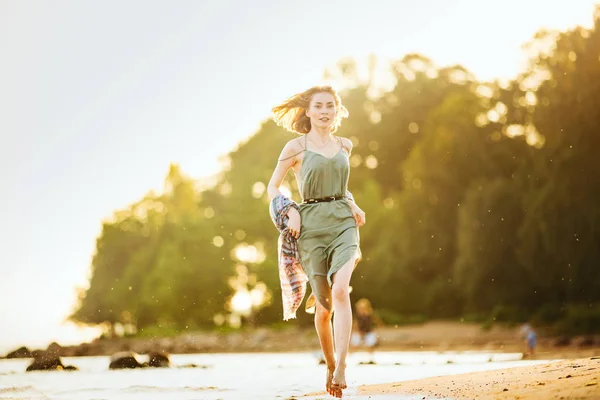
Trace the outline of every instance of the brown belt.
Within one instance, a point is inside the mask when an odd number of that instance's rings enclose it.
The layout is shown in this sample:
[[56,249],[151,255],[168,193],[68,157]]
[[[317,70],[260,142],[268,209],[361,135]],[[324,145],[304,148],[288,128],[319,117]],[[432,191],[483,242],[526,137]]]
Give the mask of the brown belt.
[[306,199],[301,203],[304,204],[310,204],[324,202],[329,202],[343,199],[346,197],[344,196],[329,196],[331,197],[316,198],[310,199]]

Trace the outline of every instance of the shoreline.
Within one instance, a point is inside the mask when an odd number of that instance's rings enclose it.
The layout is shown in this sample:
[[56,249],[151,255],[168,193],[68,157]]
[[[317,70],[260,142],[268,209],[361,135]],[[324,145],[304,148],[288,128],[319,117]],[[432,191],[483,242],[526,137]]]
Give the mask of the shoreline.
[[429,378],[417,380],[374,385],[359,386],[357,394],[367,396],[385,395],[408,396],[416,396],[424,398],[478,399],[485,400],[510,399],[530,400],[537,399],[565,399],[596,400],[600,399],[600,357],[590,357],[550,362],[531,366],[516,367],[505,369]]
[[[260,328],[234,332],[200,331],[183,333],[173,337],[127,338],[105,338],[70,346],[62,346],[57,343],[51,343],[47,349],[23,348],[29,352],[40,352],[49,351],[61,357],[92,356],[109,356],[117,352],[130,351],[140,354],[146,354],[152,352],[162,352],[170,354],[284,352],[319,351],[319,344],[317,336],[313,328],[300,328],[291,326],[285,329]],[[475,351],[497,353],[524,353],[526,344],[519,338],[518,327],[511,328],[500,326],[484,331],[479,324],[439,321],[433,321],[424,324],[393,327],[381,327],[376,330],[380,343],[374,351],[414,351],[459,352]],[[579,337],[571,339],[551,337],[540,337],[535,356],[527,359],[545,359],[549,360],[590,357],[600,355],[600,337]],[[16,349],[0,355],[0,358],[5,358]]]

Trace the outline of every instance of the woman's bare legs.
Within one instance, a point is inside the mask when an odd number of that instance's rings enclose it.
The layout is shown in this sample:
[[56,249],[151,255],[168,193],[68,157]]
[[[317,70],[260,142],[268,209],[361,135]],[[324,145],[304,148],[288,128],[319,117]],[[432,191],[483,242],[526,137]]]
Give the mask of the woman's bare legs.
[[333,394],[337,397],[341,397],[341,389],[345,389],[347,386],[345,374],[346,364],[346,359],[348,352],[350,338],[352,327],[352,310],[349,293],[349,285],[351,276],[356,264],[357,259],[352,259],[341,268],[333,277],[332,293],[334,313],[335,354],[336,364],[332,382],[332,391],[340,393]]
[[318,301],[316,301],[315,325],[323,354],[327,364],[327,368],[326,389],[328,393],[335,396],[335,395],[332,391],[331,384],[335,367],[334,346],[331,321],[332,317],[332,312],[328,310]]

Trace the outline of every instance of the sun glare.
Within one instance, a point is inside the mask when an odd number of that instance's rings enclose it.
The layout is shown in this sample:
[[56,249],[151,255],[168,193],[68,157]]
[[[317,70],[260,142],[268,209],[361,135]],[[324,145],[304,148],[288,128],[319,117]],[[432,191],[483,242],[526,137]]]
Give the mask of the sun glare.
[[260,263],[264,261],[266,257],[265,253],[261,250],[262,246],[258,245],[249,245],[245,243],[240,243],[234,250],[234,254],[235,258],[241,262],[246,263]]
[[246,316],[250,315],[252,308],[253,302],[251,294],[247,291],[243,290],[238,290],[231,299],[231,307],[234,312],[240,315]]

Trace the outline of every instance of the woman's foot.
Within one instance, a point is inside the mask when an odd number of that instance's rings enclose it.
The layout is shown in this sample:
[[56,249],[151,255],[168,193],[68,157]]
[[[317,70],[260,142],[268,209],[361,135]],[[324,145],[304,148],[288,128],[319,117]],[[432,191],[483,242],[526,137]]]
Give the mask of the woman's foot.
[[327,370],[326,385],[326,389],[327,393],[333,396],[334,396],[332,389],[332,381],[335,369],[336,368],[329,368],[328,366]]
[[333,377],[331,383],[331,390],[330,394],[337,398],[341,398],[343,389],[347,388],[345,373],[345,366],[338,366],[333,373]]

